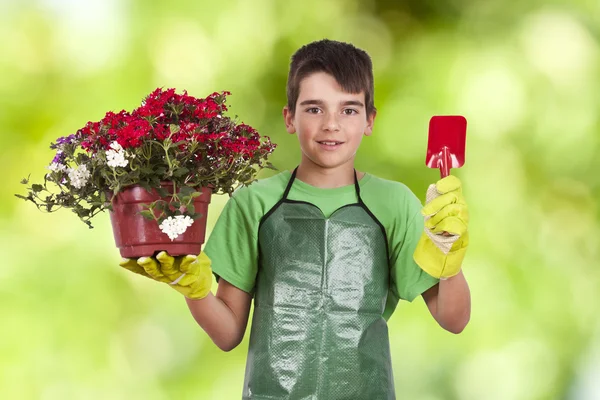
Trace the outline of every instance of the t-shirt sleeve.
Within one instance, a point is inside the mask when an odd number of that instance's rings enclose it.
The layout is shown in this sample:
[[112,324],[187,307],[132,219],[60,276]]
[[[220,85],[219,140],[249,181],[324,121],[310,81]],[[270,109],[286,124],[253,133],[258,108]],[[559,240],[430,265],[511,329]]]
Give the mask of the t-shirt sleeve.
[[221,278],[247,293],[253,293],[258,267],[257,253],[258,247],[257,239],[249,213],[243,210],[234,194],[227,202],[216,223],[206,243],[204,251],[211,260],[211,266],[217,281]]
[[[424,219],[420,212],[422,205],[416,196],[410,191],[406,202],[406,211],[401,218],[395,219],[395,225],[403,225],[403,230],[401,226],[394,227],[393,231],[396,234],[391,238],[390,259],[390,267],[391,291],[392,299],[388,300],[388,307],[393,309],[400,299],[411,302],[419,295],[439,282],[439,279],[432,277],[420,268],[413,259],[413,255],[418,242],[424,230]],[[388,316],[392,313],[388,309]]]

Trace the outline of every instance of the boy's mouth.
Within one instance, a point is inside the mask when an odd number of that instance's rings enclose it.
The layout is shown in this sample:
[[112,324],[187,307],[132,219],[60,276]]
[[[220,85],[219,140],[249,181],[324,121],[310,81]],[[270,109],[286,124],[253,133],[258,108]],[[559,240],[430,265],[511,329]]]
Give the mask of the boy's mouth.
[[345,142],[335,141],[317,141],[320,145],[326,148],[331,148],[331,149],[339,147],[340,145],[344,143]]

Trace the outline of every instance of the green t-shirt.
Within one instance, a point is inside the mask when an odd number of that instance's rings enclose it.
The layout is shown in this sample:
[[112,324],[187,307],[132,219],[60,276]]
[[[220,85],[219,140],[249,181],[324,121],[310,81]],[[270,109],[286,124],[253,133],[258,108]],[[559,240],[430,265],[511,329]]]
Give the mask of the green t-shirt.
[[[249,186],[240,188],[234,192],[226,204],[207,240],[204,251],[212,261],[212,268],[217,279],[222,278],[243,291],[253,294],[258,268],[258,229],[261,218],[281,199],[291,175],[291,171],[284,171],[271,177],[257,180]],[[385,229],[388,242],[390,273],[390,289],[385,311],[383,315],[386,320],[392,315],[400,299],[411,301],[440,281],[423,271],[413,260],[413,253],[424,228],[424,220],[420,212],[422,206],[420,201],[408,187],[402,183],[383,179],[366,173],[359,181],[362,201],[381,223]],[[327,219],[339,207],[357,202],[354,184],[332,189],[319,188],[295,179],[288,196],[290,200],[307,201],[319,207]]]

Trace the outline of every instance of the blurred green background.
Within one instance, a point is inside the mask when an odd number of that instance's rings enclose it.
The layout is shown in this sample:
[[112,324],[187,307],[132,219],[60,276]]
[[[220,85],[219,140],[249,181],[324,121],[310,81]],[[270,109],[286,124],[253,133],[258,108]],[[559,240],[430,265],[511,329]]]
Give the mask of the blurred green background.
[[[375,101],[379,111],[373,136],[365,138],[357,157],[357,169],[406,183],[423,201],[426,188],[439,177],[424,165],[428,120],[435,114],[463,114],[469,122],[465,167],[453,172],[462,179],[471,214],[471,243],[464,269],[472,291],[473,310],[470,324],[460,336],[447,333],[433,321],[421,299],[400,305],[390,322],[392,354],[398,397],[403,399],[444,400],[600,399],[600,294],[598,201],[600,197],[600,3],[596,0],[533,0],[518,2],[461,0],[359,1],[252,1],[32,0],[0,2],[0,160],[5,169],[0,212],[2,265],[0,273],[0,399],[240,399],[248,337],[232,353],[221,352],[192,319],[181,296],[172,290],[121,269],[107,214],[98,216],[91,231],[69,211],[44,215],[12,194],[25,192],[19,181],[31,173],[32,179],[40,181],[54,153],[47,146],[58,137],[73,133],[89,120],[99,120],[107,110],[133,109],[154,87],[175,87],[201,97],[218,90],[230,90],[231,112],[280,145],[270,159],[280,170],[294,167],[301,159],[296,137],[286,133],[281,115],[289,57],[300,45],[325,37],[350,42],[367,50],[373,58],[376,84]],[[210,208],[209,233],[227,198],[215,195]]]

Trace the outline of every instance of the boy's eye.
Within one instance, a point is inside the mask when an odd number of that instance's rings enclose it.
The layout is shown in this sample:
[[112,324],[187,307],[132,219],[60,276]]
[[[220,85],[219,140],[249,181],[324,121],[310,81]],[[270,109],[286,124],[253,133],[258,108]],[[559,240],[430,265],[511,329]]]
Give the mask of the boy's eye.
[[358,111],[354,109],[344,109],[343,112],[345,115],[351,115],[358,114]]
[[313,113],[314,114],[318,113],[320,110],[319,108],[313,107],[312,108],[308,108],[306,111],[309,113]]

